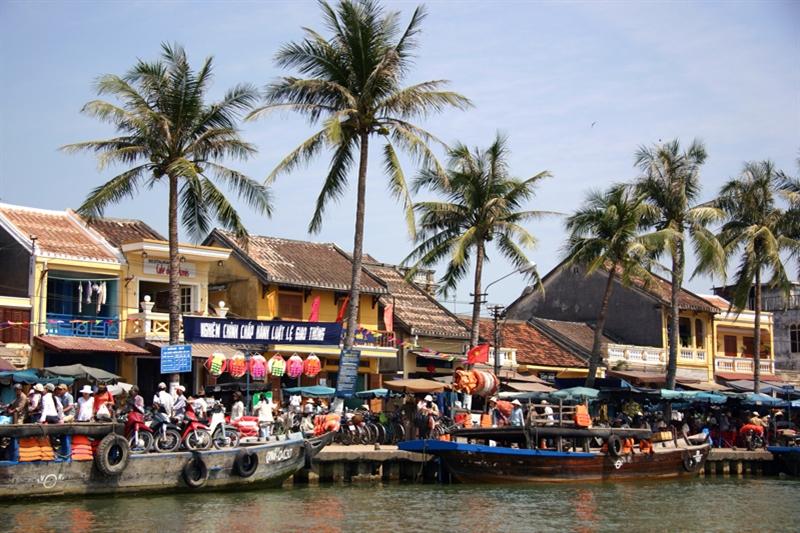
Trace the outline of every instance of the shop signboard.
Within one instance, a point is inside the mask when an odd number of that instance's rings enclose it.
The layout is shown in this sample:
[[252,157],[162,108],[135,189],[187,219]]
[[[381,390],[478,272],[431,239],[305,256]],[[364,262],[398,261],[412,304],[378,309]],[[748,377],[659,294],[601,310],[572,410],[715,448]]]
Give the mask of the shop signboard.
[[[143,270],[144,274],[162,276],[168,276],[170,263],[167,259],[145,258],[143,266]],[[180,262],[178,272],[180,278],[196,278],[196,266],[194,263],[186,262]]]
[[161,357],[160,364],[160,368],[161,374],[176,373],[182,373],[191,372],[192,368],[191,362],[192,354],[192,349],[191,345],[170,345],[161,347],[160,353]]
[[290,344],[339,346],[343,327],[338,323],[287,321],[270,321],[184,316],[183,320],[185,341],[196,343],[266,344]]
[[336,390],[335,397],[344,398],[351,398],[354,394],[356,390],[361,351],[352,349],[349,350],[343,349],[340,356]]

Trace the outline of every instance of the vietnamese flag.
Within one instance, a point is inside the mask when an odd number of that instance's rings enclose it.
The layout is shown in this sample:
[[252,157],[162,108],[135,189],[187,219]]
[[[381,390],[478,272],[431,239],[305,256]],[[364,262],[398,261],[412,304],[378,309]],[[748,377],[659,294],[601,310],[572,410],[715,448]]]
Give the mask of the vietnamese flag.
[[481,344],[474,347],[468,351],[467,356],[467,364],[471,365],[478,363],[487,363],[489,355],[489,344]]

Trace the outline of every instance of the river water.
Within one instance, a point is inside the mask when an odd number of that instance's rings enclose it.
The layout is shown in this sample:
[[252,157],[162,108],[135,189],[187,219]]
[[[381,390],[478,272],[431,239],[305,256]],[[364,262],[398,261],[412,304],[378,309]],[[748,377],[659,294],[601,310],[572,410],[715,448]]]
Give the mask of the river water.
[[300,532],[328,533],[351,532],[449,532],[611,531],[622,532],[653,531],[800,531],[800,480],[769,478],[709,479],[617,484],[582,484],[532,487],[481,485],[383,485],[296,487],[280,490],[166,495],[57,499],[35,502],[0,502],[0,531],[103,533],[112,531],[141,532]]

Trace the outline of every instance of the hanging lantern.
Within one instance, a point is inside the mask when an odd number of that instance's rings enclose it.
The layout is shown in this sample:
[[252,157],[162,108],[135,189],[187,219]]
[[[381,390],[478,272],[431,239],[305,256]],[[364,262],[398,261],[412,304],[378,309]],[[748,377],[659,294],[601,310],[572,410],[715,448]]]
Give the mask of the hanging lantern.
[[237,352],[230,360],[228,363],[228,371],[232,377],[237,378],[243,377],[247,371],[247,363],[245,355],[241,352]]
[[269,361],[269,372],[272,376],[277,377],[281,377],[284,375],[286,368],[286,362],[283,357],[276,353]]
[[217,352],[211,354],[207,359],[204,365],[208,371],[211,375],[216,377],[221,375],[225,371],[226,365],[226,358],[224,354]]
[[249,370],[252,377],[255,380],[263,381],[267,375],[267,361],[261,354],[256,354],[251,357]]
[[303,371],[305,375],[309,377],[313,377],[317,375],[321,370],[321,363],[319,358],[316,355],[312,354],[305,359],[303,366]]
[[298,378],[303,372],[303,360],[299,355],[295,353],[288,359],[286,373],[291,378]]

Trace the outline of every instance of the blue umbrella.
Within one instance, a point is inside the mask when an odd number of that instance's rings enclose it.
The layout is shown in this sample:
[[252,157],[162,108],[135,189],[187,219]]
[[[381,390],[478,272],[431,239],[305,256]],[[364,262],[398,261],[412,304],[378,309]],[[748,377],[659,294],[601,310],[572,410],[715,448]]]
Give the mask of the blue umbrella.
[[564,400],[593,399],[597,398],[599,394],[599,390],[586,387],[574,387],[570,388],[564,389],[551,393],[551,397]]
[[356,392],[355,395],[357,398],[364,399],[381,398],[388,397],[389,393],[388,389],[382,388],[374,389]]
[[752,405],[764,405],[769,406],[776,405],[783,402],[781,400],[765,394],[759,393],[754,393],[750,392],[752,393],[747,393],[742,396],[742,403]]
[[316,386],[284,388],[282,392],[290,394],[299,394],[306,397],[318,398],[323,397],[332,397],[335,393],[335,389],[318,385],[314,385]]

